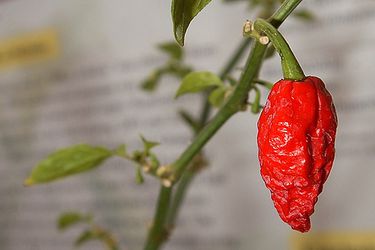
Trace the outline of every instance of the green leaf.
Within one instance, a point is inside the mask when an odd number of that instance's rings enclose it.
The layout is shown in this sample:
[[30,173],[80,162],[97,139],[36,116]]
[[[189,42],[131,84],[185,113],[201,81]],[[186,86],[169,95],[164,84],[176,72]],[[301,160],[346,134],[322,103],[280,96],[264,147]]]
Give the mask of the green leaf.
[[110,250],[117,250],[119,249],[116,241],[111,235],[109,232],[98,227],[94,227],[96,228],[89,229],[82,232],[79,236],[74,243],[76,247],[79,247],[91,240],[97,240],[101,242]]
[[71,212],[68,212],[61,214],[58,220],[57,226],[58,224],[58,229],[63,230],[71,226],[81,222],[89,222],[92,220],[92,216],[90,215],[84,215],[79,213]]
[[157,169],[160,165],[160,163],[156,155],[152,153],[151,152],[149,156],[151,168],[153,169]]
[[183,64],[178,61],[170,61],[164,66],[153,71],[141,84],[142,89],[150,92],[155,91],[159,84],[163,76],[168,75],[173,75],[179,78],[182,78],[193,70],[190,67]]
[[31,175],[26,179],[24,183],[26,186],[48,182],[65,177],[90,170],[100,165],[103,161],[112,156],[112,152],[106,148],[90,146],[90,145],[81,144],[59,150],[48,156],[48,157],[37,164],[32,171]]
[[209,102],[215,107],[220,107],[223,103],[224,101],[227,88],[223,86],[216,89],[211,92],[208,98]]
[[182,47],[175,42],[173,41],[174,42],[169,42],[163,43],[158,45],[158,48],[162,51],[170,55],[170,57],[177,60],[181,60],[183,57],[183,51]]
[[160,143],[152,141],[150,141],[146,139],[141,135],[140,136],[143,143],[144,148],[144,152],[147,154],[148,154],[150,150],[151,149],[156,146],[160,145]]
[[178,62],[172,62],[174,63],[170,63],[166,69],[167,73],[173,74],[174,75],[179,78],[183,78],[184,77],[188,74],[192,72],[192,71],[191,67],[188,66]]
[[133,161],[141,164],[143,162],[144,158],[144,152],[142,151],[137,150],[133,151],[133,152],[131,157],[130,157]]
[[150,92],[155,90],[158,85],[158,84],[163,73],[161,70],[156,70],[152,72],[141,84],[142,89],[147,90],[145,91],[150,91]]
[[190,73],[184,77],[180,86],[178,90],[177,91],[175,98],[188,93],[193,93],[201,91],[209,87],[216,86],[222,86],[224,85],[221,79],[216,75],[210,72],[203,71],[201,72],[194,72]]
[[185,34],[190,23],[193,19],[207,4],[211,2],[211,0],[172,0],[171,12],[172,16],[175,39],[182,47],[184,44]]

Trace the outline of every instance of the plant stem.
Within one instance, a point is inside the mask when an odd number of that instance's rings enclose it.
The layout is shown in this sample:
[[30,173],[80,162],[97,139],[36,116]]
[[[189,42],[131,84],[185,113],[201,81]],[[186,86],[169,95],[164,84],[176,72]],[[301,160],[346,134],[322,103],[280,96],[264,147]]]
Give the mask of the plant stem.
[[170,204],[170,200],[172,192],[172,188],[161,185],[158,198],[157,205],[152,224],[148,234],[144,250],[155,250],[159,249],[160,245],[165,241],[168,236],[168,230],[165,226],[165,222],[168,214],[168,209]]
[[[196,169],[190,167],[183,173],[177,185],[176,190],[173,195],[170,210],[167,221],[167,228],[173,228],[176,220],[178,216],[179,211],[189,186],[199,171]],[[236,66],[251,42],[251,38],[244,38],[241,42],[227,63],[220,72],[219,77],[223,80],[233,69]],[[195,132],[195,137],[199,133],[206,123],[209,117],[211,106],[207,98],[207,92],[203,97],[205,102],[203,108],[201,112],[199,124],[199,130]]]
[[302,1],[303,0],[285,0],[279,8],[268,20],[275,28],[278,28],[286,19],[292,12]]
[[[187,169],[182,175],[179,181],[174,195],[171,203],[170,212],[167,221],[167,228],[174,227],[177,216],[189,186],[196,175],[196,171],[192,169]],[[224,80],[224,79],[232,70],[241,58],[244,52],[250,44],[251,40],[250,38],[245,38],[240,44],[235,52],[231,58],[225,66],[219,75],[220,78]],[[275,27],[279,27],[286,18],[302,0],[296,1],[285,1],[283,5],[273,14],[269,20]],[[210,112],[211,105],[205,97],[205,103],[201,113],[200,123],[202,129],[208,119]],[[259,82],[260,80],[256,81]]]
[[[172,165],[172,167],[175,172],[177,178],[181,176],[185,171],[188,165],[195,155],[200,152],[203,147],[207,142],[228,119],[234,114],[239,111],[242,105],[246,99],[249,91],[253,84],[253,80],[258,73],[267,47],[257,42],[254,44],[246,63],[245,70],[242,75],[239,83],[230,98],[207,125],[202,130],[193,141],[181,155]],[[162,186],[160,191],[152,226],[149,232],[145,245],[144,250],[158,250],[165,239],[167,232],[164,224],[167,218],[172,188],[169,188]],[[270,23],[278,28],[287,17],[298,5],[303,0],[286,0],[270,19]]]
[[244,73],[243,73],[238,85],[229,99],[213,118],[202,130],[195,139],[181,155],[172,165],[175,172],[176,177],[179,178],[191,160],[202,148],[207,142],[226,121],[234,114],[241,109],[243,103],[245,102],[248,92],[251,88],[253,79],[258,72],[266,47],[260,43],[256,42],[246,64]]
[[[169,209],[169,215],[167,206],[165,205],[170,203],[171,195],[172,195],[171,188],[161,187],[157,206],[157,210],[155,213],[153,224],[150,230],[146,243],[145,250],[149,250],[158,249],[158,248],[166,238],[169,229],[173,227],[176,219],[187,189],[196,174],[197,171],[192,169],[187,169],[179,182]],[[251,38],[245,38],[242,42],[222,71],[219,76],[223,80],[232,70],[241,58],[242,54],[247,48],[251,42]],[[206,101],[201,113],[201,118],[198,127],[203,128],[209,117],[211,106],[205,97]],[[167,221],[166,226],[164,226],[164,221]],[[158,232],[165,235],[157,235]],[[196,135],[200,132],[197,130]]]
[[[243,39],[238,47],[228,62],[221,71],[220,75],[219,76],[223,81],[227,75],[231,72],[243,55],[244,51],[247,49],[251,42],[251,38],[247,38]],[[205,102],[201,113],[200,120],[201,127],[203,127],[206,123],[210,114],[211,106],[211,105],[208,100],[208,95],[206,92],[204,98]]]
[[171,201],[170,211],[167,220],[166,225],[167,223],[167,228],[169,228],[173,229],[179,212],[189,186],[193,180],[196,175],[197,172],[191,169],[187,169],[183,175],[182,175],[174,193],[172,203]]
[[254,24],[254,29],[255,27],[256,32],[261,32],[265,33],[272,43],[276,50],[280,56],[281,60],[283,75],[285,79],[296,80],[296,81],[304,79],[305,77],[304,73],[290,47],[285,39],[281,34],[276,28],[266,21],[261,19],[257,19]]
[[[250,54],[245,67],[245,70],[242,75],[239,83],[232,95],[222,108],[218,112],[211,121],[198,135],[195,139],[172,165],[178,179],[179,178],[191,160],[202,148],[207,142],[228,119],[239,110],[253,84],[252,81],[257,74],[261,64],[266,48],[267,47],[257,42],[256,42]],[[269,22],[278,28],[287,17],[298,5],[303,0],[286,0],[269,20]]]

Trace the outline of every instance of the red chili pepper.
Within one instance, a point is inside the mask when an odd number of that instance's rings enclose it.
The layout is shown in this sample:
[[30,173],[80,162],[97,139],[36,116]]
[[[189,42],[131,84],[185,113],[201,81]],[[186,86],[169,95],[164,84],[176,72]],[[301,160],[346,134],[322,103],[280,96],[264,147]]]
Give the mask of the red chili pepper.
[[310,229],[310,217],[314,210],[314,206],[322,189],[323,184],[326,180],[329,174],[333,163],[335,151],[334,146],[337,123],[336,113],[331,96],[320,79],[310,76],[301,81],[281,80],[274,85],[258,121],[258,138],[259,156],[262,177],[267,187],[271,192],[271,197],[282,220],[289,224],[292,228],[304,233]]

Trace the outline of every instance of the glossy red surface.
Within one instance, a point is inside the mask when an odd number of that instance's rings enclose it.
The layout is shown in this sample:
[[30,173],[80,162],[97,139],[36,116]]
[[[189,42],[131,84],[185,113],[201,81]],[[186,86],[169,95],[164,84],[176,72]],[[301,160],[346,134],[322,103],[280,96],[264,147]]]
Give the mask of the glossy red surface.
[[271,192],[271,197],[282,220],[289,224],[292,228],[301,232],[307,232],[310,228],[310,217],[314,210],[314,206],[322,189],[323,184],[329,175],[334,159],[335,151],[334,147],[337,123],[336,113],[331,96],[326,89],[324,84],[319,78],[310,76],[302,81],[281,80],[274,85],[269,95],[265,106],[258,121],[258,154],[261,167],[261,175],[267,187]]

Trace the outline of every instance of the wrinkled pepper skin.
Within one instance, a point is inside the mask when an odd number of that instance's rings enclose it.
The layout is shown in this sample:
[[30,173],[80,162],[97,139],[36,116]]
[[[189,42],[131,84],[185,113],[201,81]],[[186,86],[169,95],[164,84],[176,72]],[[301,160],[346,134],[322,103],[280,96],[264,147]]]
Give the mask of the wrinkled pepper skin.
[[332,167],[335,151],[334,147],[337,123],[337,117],[331,96],[320,79],[310,76],[301,81],[281,80],[275,84],[271,90],[267,101],[258,121],[258,153],[261,169],[261,175],[267,187],[271,192],[271,197],[282,220],[287,223],[295,230],[306,233],[310,228],[310,217],[314,211],[314,206]]

